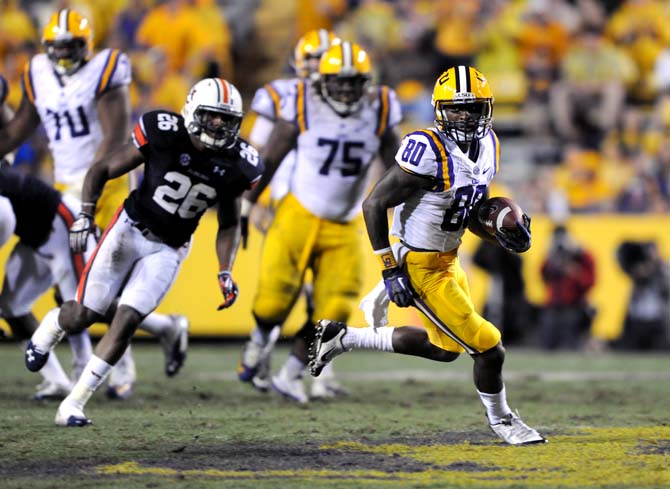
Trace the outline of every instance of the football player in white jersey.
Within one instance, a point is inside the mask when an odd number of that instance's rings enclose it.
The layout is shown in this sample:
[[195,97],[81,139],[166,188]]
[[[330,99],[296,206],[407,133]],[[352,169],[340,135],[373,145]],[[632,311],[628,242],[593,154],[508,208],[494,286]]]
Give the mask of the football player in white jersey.
[[[265,147],[276,121],[280,118],[282,102],[297,90],[297,84],[307,79],[312,84],[318,83],[320,58],[332,45],[341,42],[335,34],[325,29],[312,30],[301,37],[295,46],[292,64],[296,76],[292,78],[282,78],[271,81],[256,91],[250,107],[252,113],[256,116],[249,137],[252,144],[260,150]],[[244,347],[238,370],[240,380],[251,383],[254,387],[264,392],[270,388],[270,364],[271,352],[281,329],[277,325],[263,351],[253,337]],[[267,190],[269,201],[266,206],[256,205],[254,222],[262,232],[266,231],[272,219],[275,207],[288,192],[292,173],[295,167],[295,150],[291,150],[284,158],[277,169]],[[323,398],[346,394],[346,390],[337,381],[331,363],[319,377],[313,380],[310,394],[311,398]],[[305,297],[307,318],[303,327],[313,329],[314,325],[313,315],[314,309],[312,283],[306,281],[303,286],[303,293]],[[260,356],[263,361],[256,367],[247,367],[256,365],[256,359]]]
[[[65,8],[54,13],[44,29],[42,39],[46,52],[35,55],[26,66],[22,77],[23,97],[17,112],[4,128],[0,128],[0,157],[19,146],[41,123],[45,127],[54,164],[55,187],[63,193],[79,199],[85,174],[94,161],[126,141],[130,132],[130,109],[129,86],[131,79],[131,68],[127,56],[117,49],[106,49],[94,54],[92,48],[92,29],[87,19],[75,10]],[[116,210],[123,202],[128,190],[128,180],[125,176],[111,182],[105,189],[96,212],[96,222],[103,230],[111,220]],[[109,397],[125,398],[130,395],[135,378],[135,366],[129,351],[110,377]],[[180,330],[181,344],[185,345],[187,324],[185,317],[153,314],[143,323],[143,328],[159,337],[172,336],[176,330]],[[71,339],[75,360],[75,371],[87,363],[91,351],[90,341],[86,332],[78,339]],[[73,297],[62,297],[67,301]]]
[[[249,201],[254,202],[271,179],[276,168],[291,149],[296,148],[295,168],[291,175],[288,192],[278,205],[263,248],[259,286],[252,310],[257,323],[251,339],[262,349],[268,343],[273,330],[283,324],[301,289],[306,270],[311,269],[313,277],[315,317],[337,317],[343,320],[349,316],[360,291],[360,239],[356,222],[369,181],[369,171],[375,155],[380,155],[384,165],[391,165],[399,143],[396,127],[402,115],[394,91],[385,86],[370,87],[371,66],[368,54],[356,44],[344,41],[331,47],[319,60],[319,83],[313,86],[307,79],[298,83],[295,92],[285,99],[281,114],[263,151],[267,169],[258,187],[248,194]],[[271,381],[272,388],[289,399],[302,403],[308,402],[301,379],[307,363],[307,346],[313,337],[314,328],[303,328],[297,337],[289,359]],[[257,368],[254,364],[242,366],[250,370]]]
[[[502,375],[502,367],[505,355],[499,330],[476,312],[470,298],[467,279],[458,259],[458,248],[465,230],[469,229],[482,238],[499,244],[512,252],[525,252],[530,246],[530,220],[524,215],[514,233],[492,236],[483,229],[478,216],[479,205],[487,198],[489,184],[499,169],[500,149],[498,138],[491,128],[493,101],[491,89],[484,75],[473,67],[459,66],[447,69],[437,80],[432,94],[436,126],[407,134],[396,156],[396,164],[384,175],[363,204],[363,211],[371,244],[380,260],[386,295],[400,307],[416,306],[421,312],[423,326],[351,328],[339,321],[320,320],[317,327],[317,339],[310,348],[310,372],[317,377],[323,366],[339,354],[355,349],[371,349],[420,356],[442,362],[452,361],[465,351],[474,359],[474,383],[485,407],[490,428],[509,444],[540,443],[546,441],[537,431],[527,426],[508,406]],[[387,209],[395,207],[391,232],[400,239],[400,245],[391,250],[388,233]]]

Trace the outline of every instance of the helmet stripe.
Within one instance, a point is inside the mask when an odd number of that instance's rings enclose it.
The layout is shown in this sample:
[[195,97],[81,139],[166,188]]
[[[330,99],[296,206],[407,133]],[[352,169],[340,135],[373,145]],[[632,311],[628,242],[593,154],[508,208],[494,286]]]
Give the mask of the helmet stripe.
[[466,66],[461,65],[457,67],[456,73],[457,83],[456,82],[458,92],[469,92],[469,80],[468,71]]
[[69,16],[70,10],[66,8],[67,9],[62,9],[59,13],[59,30],[63,33],[68,32],[70,31],[69,26]]
[[230,103],[230,90],[228,86],[228,82],[227,81],[223,79],[219,79],[222,87],[223,93],[222,102],[226,104]]
[[329,45],[329,32],[325,29],[319,29],[318,31],[319,43],[319,52],[324,51],[328,49]]
[[352,46],[350,42],[346,41],[341,43],[342,57],[342,71],[347,71],[352,68],[353,64]]

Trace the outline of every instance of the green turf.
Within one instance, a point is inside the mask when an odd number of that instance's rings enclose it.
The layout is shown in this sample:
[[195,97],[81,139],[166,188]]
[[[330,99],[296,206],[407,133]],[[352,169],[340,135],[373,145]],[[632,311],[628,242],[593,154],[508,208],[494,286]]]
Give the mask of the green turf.
[[[354,352],[339,358],[336,369],[352,392],[347,399],[296,406],[273,395],[262,395],[233,379],[240,345],[193,345],[185,369],[173,380],[162,375],[162,351],[154,344],[134,346],[139,378],[134,396],[127,402],[108,401],[100,391],[85,409],[95,425],[82,429],[63,429],[52,425],[57,403],[27,401],[40,376],[24,370],[21,352],[12,344],[0,343],[0,366],[4,376],[0,397],[2,428],[0,438],[0,487],[34,487],[234,487],[239,488],[364,487],[665,487],[670,478],[662,469],[670,465],[670,440],[668,409],[670,402],[670,359],[667,355],[618,355],[602,353],[547,353],[509,349],[506,364],[508,399],[528,423],[549,435],[550,443],[542,447],[505,447],[489,432],[471,380],[471,359],[464,357],[451,364],[439,364],[420,359],[380,353]],[[61,345],[57,352],[68,366],[68,348]],[[282,346],[275,358],[278,366],[288,353]],[[580,447],[594,451],[585,462]]]

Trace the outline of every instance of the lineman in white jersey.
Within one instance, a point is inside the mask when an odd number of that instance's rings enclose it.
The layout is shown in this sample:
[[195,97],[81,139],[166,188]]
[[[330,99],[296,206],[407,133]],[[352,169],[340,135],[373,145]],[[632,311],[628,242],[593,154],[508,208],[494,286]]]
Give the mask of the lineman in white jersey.
[[[281,115],[262,154],[267,170],[258,186],[247,195],[253,203],[271,179],[278,164],[293,147],[297,147],[295,167],[289,182],[289,192],[279,204],[264,244],[259,285],[252,310],[257,324],[251,339],[261,348],[267,343],[274,328],[283,324],[300,290],[306,269],[311,269],[313,276],[315,317],[348,318],[360,291],[360,239],[355,219],[360,214],[361,204],[369,182],[369,170],[374,157],[379,154],[385,165],[391,165],[399,143],[395,127],[400,120],[400,108],[393,91],[385,86],[369,87],[371,69],[369,57],[358,45],[344,41],[331,47],[321,58],[319,64],[320,77],[317,86],[303,80],[292,95],[284,101]],[[272,376],[272,388],[287,398],[303,403],[308,401],[301,379],[307,360],[307,346],[313,337],[314,328],[303,328],[296,339],[292,353],[277,375]],[[243,368],[252,369],[257,366],[244,364]]]
[[[363,210],[370,241],[380,261],[386,296],[400,307],[416,306],[420,311],[423,326],[351,328],[339,321],[320,320],[317,327],[317,339],[310,349],[310,371],[317,377],[322,368],[336,356],[352,349],[371,349],[419,356],[442,362],[451,362],[465,351],[474,359],[474,382],[486,412],[490,428],[509,444],[540,443],[546,441],[537,431],[527,426],[508,406],[502,375],[502,367],[505,355],[499,330],[476,312],[470,298],[467,278],[459,262],[457,252],[466,227],[482,238],[501,245],[511,252],[523,252],[530,248],[530,220],[524,215],[514,233],[490,235],[482,226],[478,214],[480,204],[487,198],[489,183],[499,169],[500,149],[498,139],[491,129],[493,97],[485,76],[473,67],[459,66],[448,69],[437,79],[433,94],[435,127],[406,135],[396,157],[397,165],[388,170],[365,201]],[[401,240],[395,254],[389,247],[387,209],[395,207],[392,231]]]
[[[276,121],[280,118],[282,102],[296,92],[298,83],[306,79],[313,84],[318,83],[319,73],[319,60],[330,46],[341,41],[335,34],[324,29],[310,31],[300,38],[295,48],[292,65],[297,77],[277,79],[265,85],[257,90],[251,104],[251,110],[256,116],[249,138],[251,143],[260,150],[265,146]],[[271,353],[281,328],[276,327],[264,348],[259,348],[260,342],[254,341],[254,334],[244,348],[238,370],[240,380],[251,383],[255,388],[265,392],[270,386],[270,365]],[[254,217],[255,224],[262,232],[266,231],[272,219],[275,207],[288,192],[291,176],[295,168],[295,150],[292,149],[284,158],[275,172],[269,187],[269,201],[266,206],[257,205]],[[311,398],[324,398],[348,393],[337,381],[331,363],[320,377],[312,382]],[[306,320],[303,327],[313,329],[314,321],[312,316],[314,311],[312,281],[305,281],[303,288],[306,304]],[[245,368],[249,365],[255,365],[259,356],[264,359],[257,368]]]
[[[129,86],[131,79],[131,69],[127,55],[116,49],[105,49],[94,55],[92,51],[92,30],[87,19],[72,9],[61,9],[53,14],[43,32],[42,40],[46,53],[36,54],[26,66],[22,77],[23,97],[15,116],[0,132],[0,157],[17,147],[42,123],[46,130],[54,163],[55,187],[64,193],[80,198],[83,179],[92,163],[128,140],[130,120]],[[125,177],[111,182],[106,188],[96,211],[96,223],[104,230],[128,192],[128,181]],[[143,328],[162,338],[180,336],[180,344],[185,345],[187,324],[183,316],[152,315],[146,318]],[[110,397],[126,398],[130,393],[135,379],[134,362],[128,352],[110,377]],[[92,351],[87,332],[70,339],[74,354],[75,372],[87,363]],[[73,297],[62,297],[67,301]]]

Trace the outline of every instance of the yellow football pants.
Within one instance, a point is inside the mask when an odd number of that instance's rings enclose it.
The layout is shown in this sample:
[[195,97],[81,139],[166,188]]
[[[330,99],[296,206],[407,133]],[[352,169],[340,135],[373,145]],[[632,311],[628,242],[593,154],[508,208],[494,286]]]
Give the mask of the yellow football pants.
[[277,206],[276,213],[265,238],[261,259],[259,283],[253,306],[253,313],[266,322],[284,323],[300,292],[306,270],[311,269],[313,278],[315,318],[327,318],[345,322],[355,306],[362,284],[360,276],[361,257],[360,248],[361,231],[355,222],[343,224],[325,220],[315,216],[305,209],[292,194],[288,194]]
[[[104,231],[111,221],[115,214],[117,209],[122,205],[129,193],[129,185],[128,174],[111,180],[106,183],[100,198],[96,206],[95,221],[99,228]],[[56,183],[55,188],[63,193],[68,193],[75,196],[81,200],[81,188],[73,188],[66,184]]]
[[406,267],[411,283],[432,319],[422,312],[421,317],[422,323],[428,334],[430,342],[436,346],[445,350],[460,353],[467,351],[471,353],[483,352],[495,346],[500,341],[501,335],[499,330],[475,311],[471,299],[466,275],[461,266],[455,250],[450,252],[409,252],[406,257]]

